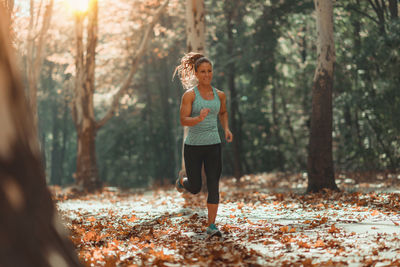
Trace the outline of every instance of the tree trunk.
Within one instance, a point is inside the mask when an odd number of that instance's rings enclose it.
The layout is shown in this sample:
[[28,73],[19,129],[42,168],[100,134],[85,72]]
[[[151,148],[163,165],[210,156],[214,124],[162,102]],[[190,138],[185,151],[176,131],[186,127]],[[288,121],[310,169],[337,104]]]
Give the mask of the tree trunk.
[[398,0],[389,0],[389,9],[391,16],[392,19],[397,19],[398,17]]
[[[204,54],[205,52],[205,7],[204,0],[186,0],[186,48],[187,52],[196,52]],[[186,171],[183,154],[184,152],[182,143],[182,163],[181,170],[179,176],[186,175]],[[189,128],[185,126],[183,136],[183,141],[184,141],[188,133]],[[203,174],[203,186],[205,180]]]
[[12,56],[13,52],[10,45],[7,17],[3,9],[0,5],[0,124],[2,128],[0,132],[0,228],[0,266],[80,266],[79,262],[73,247],[64,232],[64,228],[57,217],[50,193],[46,185],[44,170],[41,163],[37,134],[32,121],[32,114],[28,109],[20,76],[15,65],[16,59]]
[[88,14],[87,39],[86,56],[84,56],[83,34],[83,22],[84,18],[82,13],[76,14],[75,21],[76,45],[76,56],[75,60],[76,70],[76,74],[75,91],[73,105],[73,116],[77,132],[77,142],[78,146],[77,161],[77,167],[75,175],[76,182],[80,190],[84,190],[89,192],[93,192],[102,187],[102,184],[98,174],[98,170],[96,161],[95,138],[97,129],[94,114],[94,106],[93,99],[95,84],[94,77],[95,63],[95,49],[97,45],[97,35],[98,29],[97,25],[98,17],[98,9],[97,0],[91,0],[90,2]]
[[[46,35],[50,25],[52,14],[53,4],[53,0],[50,0],[46,6],[45,10],[42,14],[40,9],[35,13],[34,1],[32,0],[30,2],[30,18],[28,38],[27,65],[27,74],[29,93],[29,100],[31,111],[33,115],[33,121],[36,128],[38,127],[37,99],[38,82],[43,63],[44,57],[43,55],[45,46]],[[42,15],[43,20],[40,30],[36,29],[35,21]]]
[[57,103],[54,103],[52,108],[53,116],[52,134],[51,155],[51,165],[50,180],[52,184],[54,184],[61,185],[62,169],[62,162],[60,156],[61,156],[60,135],[60,123],[58,117],[58,107]]
[[333,6],[332,1],[320,0],[314,0],[316,10],[317,28],[317,44],[318,60],[313,83],[312,94],[312,102],[311,129],[309,143],[308,168],[308,185],[307,192],[318,192],[325,188],[338,190],[335,182],[334,175],[332,152],[332,98],[333,78],[335,58],[335,53],[333,33]]
[[95,139],[96,133],[94,121],[89,121],[88,119],[86,127],[78,130],[78,143],[77,166],[76,177],[77,181],[77,185],[81,188],[91,192],[101,188],[102,184],[99,178],[97,165],[96,160],[95,143]]
[[383,0],[380,2],[377,0],[368,0],[371,6],[374,10],[378,18],[378,24],[380,33],[383,35],[385,34],[385,15],[386,5],[384,1]]
[[[241,129],[237,117],[239,117],[239,111],[238,96],[235,84],[236,68],[234,61],[229,63],[227,67],[228,73],[228,87],[230,91],[230,118],[232,131],[234,136],[238,137]],[[234,58],[234,44],[235,40],[233,34],[235,15],[235,11],[237,7],[236,3],[228,3],[227,1],[225,8],[225,12],[227,27],[227,35],[228,39],[227,46],[227,52],[230,58]],[[242,166],[241,153],[241,138],[233,138],[233,174],[238,183],[243,174]]]
[[9,30],[11,37],[10,39],[12,39],[13,34],[12,26],[13,20],[14,4],[14,0],[2,0],[2,3],[0,3],[1,4],[3,5],[7,16],[7,21],[8,25],[7,27]]
[[186,0],[186,18],[187,48],[187,52],[194,52],[205,53],[205,9],[204,0]]
[[152,30],[167,6],[170,0],[167,0],[158,8],[151,22],[146,25],[142,40],[133,58],[128,75],[124,82],[118,91],[113,97],[111,106],[104,117],[98,121],[95,120],[93,99],[95,88],[95,59],[97,42],[98,24],[98,4],[97,0],[90,0],[88,13],[86,54],[84,52],[83,37],[84,13],[76,13],[75,18],[76,50],[75,61],[76,71],[74,97],[71,106],[72,117],[77,131],[78,145],[76,180],[78,186],[83,190],[91,192],[101,188],[102,184],[100,180],[96,161],[95,142],[96,132],[103,126],[113,117],[118,106],[120,98],[124,95],[130,86],[134,75],[137,71],[140,59],[143,55]]
[[159,76],[159,85],[158,87],[161,98],[161,105],[163,112],[163,121],[165,129],[164,129],[166,141],[165,146],[166,146],[165,150],[168,155],[170,155],[168,164],[164,170],[163,176],[169,178],[174,177],[175,167],[176,165],[175,158],[171,156],[174,154],[174,139],[172,131],[172,122],[171,107],[169,102],[170,96],[169,86],[165,83],[162,82],[168,80],[169,74],[167,71],[168,69],[167,60],[168,59],[164,58],[161,63],[158,70]]

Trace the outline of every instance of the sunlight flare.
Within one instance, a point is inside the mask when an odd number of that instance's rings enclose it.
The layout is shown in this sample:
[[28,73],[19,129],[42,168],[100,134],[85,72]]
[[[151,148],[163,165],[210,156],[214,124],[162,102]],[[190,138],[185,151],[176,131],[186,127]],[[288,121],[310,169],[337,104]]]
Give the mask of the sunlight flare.
[[89,4],[90,0],[66,0],[66,2],[70,9],[74,12],[81,13],[86,12],[89,8]]

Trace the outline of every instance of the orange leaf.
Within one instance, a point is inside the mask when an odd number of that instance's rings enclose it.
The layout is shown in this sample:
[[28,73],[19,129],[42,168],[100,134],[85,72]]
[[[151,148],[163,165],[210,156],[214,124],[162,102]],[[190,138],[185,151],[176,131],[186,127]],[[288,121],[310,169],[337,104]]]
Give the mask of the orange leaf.
[[300,241],[297,242],[297,243],[300,248],[310,248],[311,247],[308,243]]
[[330,226],[332,227],[327,231],[330,233],[338,233],[341,231],[337,228],[336,228],[334,224]]
[[325,244],[322,240],[318,239],[314,245],[314,247],[324,247],[325,245]]
[[375,216],[379,215],[379,211],[375,210],[370,214],[373,216]]
[[83,240],[86,242],[95,240],[96,234],[96,232],[92,231],[87,232],[83,237]]
[[290,232],[289,231],[289,227],[287,226],[282,226],[281,228],[280,226],[280,231],[284,233]]
[[126,221],[133,222],[137,220],[137,219],[135,215],[131,215],[133,216]]

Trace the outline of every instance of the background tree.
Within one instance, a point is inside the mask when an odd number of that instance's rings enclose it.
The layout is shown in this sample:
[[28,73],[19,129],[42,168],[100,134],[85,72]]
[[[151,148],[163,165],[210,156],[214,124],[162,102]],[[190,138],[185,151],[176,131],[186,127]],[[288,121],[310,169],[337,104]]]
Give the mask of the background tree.
[[[314,3],[310,1],[271,1],[253,0],[242,2],[233,19],[228,20],[230,1],[204,0],[206,10],[207,30],[205,37],[208,55],[214,62],[213,86],[225,91],[230,99],[228,81],[231,63],[235,66],[234,80],[238,112],[235,117],[242,132],[234,135],[241,140],[242,170],[244,174],[271,172],[306,175],[312,100],[312,89],[317,60]],[[332,153],[335,164],[335,175],[344,175],[358,179],[383,173],[385,178],[399,170],[400,162],[400,121],[395,118],[400,116],[399,74],[400,22],[389,10],[385,14],[383,34],[380,29],[378,15],[369,1],[344,0],[334,2],[334,16],[336,65],[333,78],[335,87],[332,93],[333,113]],[[176,0],[171,0],[166,11],[160,16],[160,23],[154,26],[143,58],[129,87],[118,103],[115,113],[96,135],[96,153],[100,179],[111,186],[140,187],[173,181],[181,168],[182,128],[179,122],[179,107],[183,88],[178,79],[168,83],[178,60],[186,51],[186,3]],[[65,1],[54,1],[53,18],[47,33],[44,62],[38,84],[38,102],[39,126],[49,183],[66,185],[75,182],[71,175],[76,171],[77,157],[77,135],[71,114],[65,106],[72,101],[75,75],[74,49],[70,45],[75,38],[72,14],[66,11]],[[130,69],[130,64],[143,36],[142,21],[150,21],[154,11],[159,5],[158,1],[144,0],[132,2],[125,0],[99,1],[99,28],[96,58],[96,89],[94,93],[94,112],[97,123],[103,118],[111,106],[113,98]],[[13,26],[16,30],[13,42],[15,48],[25,59],[29,24],[29,2],[21,7],[20,1],[15,1]],[[234,176],[233,143],[223,150],[223,176]],[[230,38],[227,25],[230,20],[232,33]],[[229,40],[234,40],[230,51]]]
[[0,2],[0,114],[2,129],[0,133],[0,211],[2,215],[0,221],[0,233],[2,237],[0,243],[0,266],[81,266],[73,248],[64,232],[63,227],[57,217],[50,193],[47,189],[44,172],[41,165],[39,147],[37,141],[36,132],[31,113],[25,100],[24,91],[17,69],[10,44],[7,18],[4,7]]
[[326,188],[337,190],[338,189],[335,182],[333,165],[332,150],[332,98],[333,78],[335,59],[335,51],[333,29],[333,5],[332,1],[326,1],[314,0],[315,5],[317,25],[317,54],[318,61],[313,83],[312,94],[312,108],[308,163],[308,183],[307,192],[316,192]]
[[168,0],[163,3],[158,9],[152,20],[147,26],[144,32],[143,38],[137,50],[131,59],[131,63],[128,75],[118,91],[114,95],[112,103],[109,109],[99,121],[95,119],[93,98],[95,90],[95,60],[97,41],[97,34],[98,28],[97,24],[98,16],[98,5],[97,0],[91,0],[88,11],[88,20],[86,52],[84,55],[83,36],[83,23],[84,13],[77,13],[75,17],[76,41],[76,54],[75,58],[76,72],[75,87],[74,96],[72,104],[72,115],[77,132],[77,137],[78,149],[76,179],[79,187],[88,191],[93,191],[101,187],[101,181],[98,175],[95,147],[95,137],[98,130],[105,125],[108,120],[113,117],[118,106],[120,99],[125,93],[130,86],[134,75],[138,67],[140,59],[144,53],[151,31],[168,4]]
[[[186,0],[186,52],[197,52],[205,55],[206,50],[205,29],[205,5],[204,0]],[[185,163],[183,156],[183,149],[184,141],[188,133],[189,128],[185,125],[184,127],[182,147],[182,168],[179,175],[186,175]],[[204,176],[203,178],[203,186],[204,184]],[[188,89],[187,87],[183,89]]]
[[49,0],[44,2],[41,0],[38,4],[35,0],[30,0],[30,14],[29,29],[27,37],[26,71],[26,76],[28,81],[29,101],[31,109],[33,114],[34,124],[37,128],[38,122],[37,101],[38,85],[39,79],[43,64],[47,33],[51,22],[54,0]]

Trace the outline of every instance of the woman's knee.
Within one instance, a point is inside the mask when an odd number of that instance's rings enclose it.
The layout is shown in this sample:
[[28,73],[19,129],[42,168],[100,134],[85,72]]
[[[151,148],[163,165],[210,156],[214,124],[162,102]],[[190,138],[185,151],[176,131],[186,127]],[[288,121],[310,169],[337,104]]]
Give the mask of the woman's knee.
[[201,183],[197,183],[189,182],[189,180],[185,179],[184,182],[184,186],[187,190],[188,191],[193,194],[198,194],[201,190]]
[[209,194],[208,196],[207,203],[210,204],[219,204],[219,193],[215,193],[217,194]]
[[197,194],[200,193],[201,189],[201,186],[199,187],[192,188],[188,191],[193,194]]

